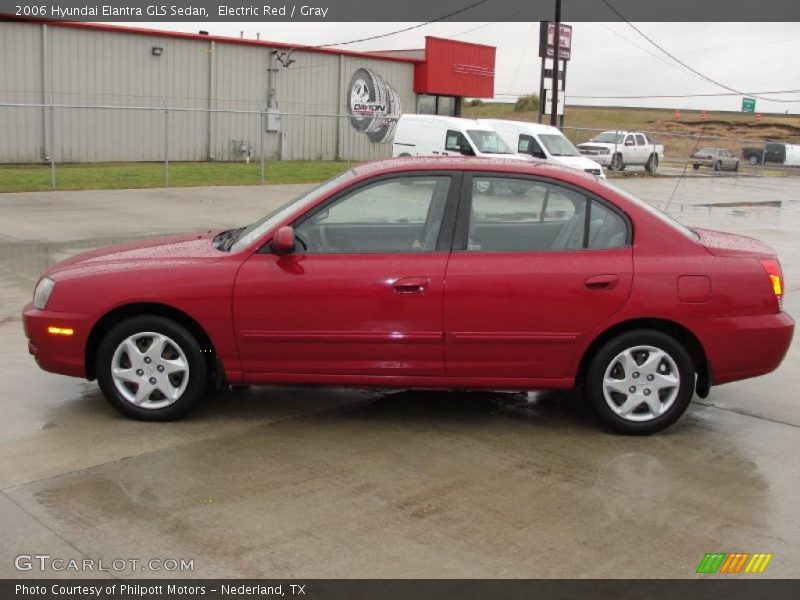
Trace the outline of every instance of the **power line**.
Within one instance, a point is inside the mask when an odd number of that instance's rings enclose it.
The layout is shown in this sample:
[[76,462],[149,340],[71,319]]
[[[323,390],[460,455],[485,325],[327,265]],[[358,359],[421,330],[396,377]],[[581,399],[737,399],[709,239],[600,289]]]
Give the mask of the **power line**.
[[681,60],[665,49],[644,33],[629,21],[607,0],[602,0],[603,3],[623,21],[641,36],[660,51],[682,66],[701,78],[717,86],[739,95],[751,96],[765,101],[785,103],[792,103],[797,101],[791,100],[784,100],[764,98],[754,94],[746,93],[721,83],[698,71]]
[[[586,95],[578,95],[570,94],[570,98],[605,99],[636,99],[679,98],[708,97],[739,96],[743,94],[731,92],[723,92],[719,93],[670,94],[652,95],[616,95],[608,96]],[[755,96],[760,95],[785,94],[800,94],[800,90],[781,90],[779,91],[765,91],[755,92],[749,95]],[[800,102],[800,98],[796,100],[783,100],[783,102]],[[780,101],[767,98],[762,98],[763,100],[772,101]]]
[[413,30],[429,25],[433,23],[439,22],[463,13],[487,2],[489,0],[479,0],[458,10],[429,21],[405,28],[373,36],[343,42],[333,43],[311,46],[305,46],[299,49],[304,50],[318,48],[334,47],[343,46],[387,37]]

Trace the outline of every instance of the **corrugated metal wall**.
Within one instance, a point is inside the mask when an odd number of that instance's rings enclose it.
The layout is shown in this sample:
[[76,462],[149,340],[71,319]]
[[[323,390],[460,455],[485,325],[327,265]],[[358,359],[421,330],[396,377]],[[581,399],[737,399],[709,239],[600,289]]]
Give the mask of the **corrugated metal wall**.
[[[25,23],[0,22],[0,102],[47,103],[75,106],[95,105],[136,108],[55,108],[53,133],[56,162],[125,161],[163,161],[166,142],[170,161],[241,160],[241,142],[252,148],[252,158],[259,159],[262,146],[268,159],[332,159],[340,157],[362,160],[390,156],[392,145],[371,143],[367,136],[352,129],[347,119],[321,115],[346,114],[346,89],[354,71],[364,66],[380,74],[398,93],[404,107],[414,109],[413,63],[300,51],[291,54],[292,63],[287,69],[279,65],[273,80],[276,106],[280,112],[301,113],[282,116],[279,132],[262,133],[261,110],[267,105],[270,47]],[[50,146],[49,109],[0,107],[0,163],[38,162],[44,159]],[[164,49],[160,57],[152,54],[153,46]],[[253,111],[257,114],[236,114],[225,110]],[[166,117],[163,105],[173,108]],[[203,109],[191,112],[176,109]],[[169,125],[166,139],[165,120]]]

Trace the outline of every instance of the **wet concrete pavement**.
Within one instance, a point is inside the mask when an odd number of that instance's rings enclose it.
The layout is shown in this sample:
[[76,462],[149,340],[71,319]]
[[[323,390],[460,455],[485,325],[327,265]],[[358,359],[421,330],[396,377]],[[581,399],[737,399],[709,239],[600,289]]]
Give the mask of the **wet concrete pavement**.
[[[40,372],[27,352],[18,314],[45,266],[81,250],[132,237],[239,224],[253,220],[294,195],[305,186],[10,194],[0,196],[0,368],[5,386],[0,427],[0,576],[51,577],[60,573],[15,570],[14,556],[41,553],[68,559],[194,559],[194,570],[182,576],[351,577],[691,577],[706,551],[772,552],[774,556],[765,575],[791,577],[800,572],[800,485],[795,460],[800,441],[798,343],[794,342],[783,368],[768,376],[714,388],[708,400],[695,401],[680,422],[662,434],[641,439],[611,435],[597,426],[574,393],[517,394],[398,392],[273,388],[215,394],[183,422],[160,424],[137,423],[116,415],[92,383]],[[688,224],[724,229],[762,238],[779,250],[788,286],[785,309],[800,315],[800,181],[780,178],[698,178],[683,180],[631,178],[616,183],[663,207]],[[706,207],[704,203],[782,200],[782,207]],[[113,575],[158,577],[175,573],[125,571]]]

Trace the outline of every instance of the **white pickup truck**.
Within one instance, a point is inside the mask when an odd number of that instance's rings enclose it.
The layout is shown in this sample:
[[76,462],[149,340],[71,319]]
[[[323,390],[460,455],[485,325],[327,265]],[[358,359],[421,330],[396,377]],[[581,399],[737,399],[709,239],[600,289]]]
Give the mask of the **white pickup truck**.
[[653,143],[643,132],[613,131],[606,131],[599,134],[587,142],[577,145],[580,153],[605,166],[610,170],[620,171],[631,165],[641,165],[649,172],[655,172],[660,162],[663,158],[663,145]]

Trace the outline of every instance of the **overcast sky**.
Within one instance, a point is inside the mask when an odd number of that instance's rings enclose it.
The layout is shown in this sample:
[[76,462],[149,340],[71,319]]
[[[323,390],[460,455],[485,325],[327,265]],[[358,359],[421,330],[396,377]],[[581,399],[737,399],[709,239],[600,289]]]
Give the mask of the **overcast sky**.
[[[573,46],[567,81],[567,104],[583,104],[731,110],[741,110],[741,96],[661,99],[594,99],[579,96],[610,96],[720,93],[726,91],[688,71],[658,50],[625,23],[573,23]],[[731,88],[748,92],[800,90],[800,23],[635,23],[637,27],[661,46],[697,71]],[[426,34],[497,46],[495,98],[509,100],[518,95],[538,91],[538,23],[460,23],[433,24],[378,40],[348,45],[347,50],[372,50],[423,47]],[[149,23],[145,27],[192,32],[204,29],[213,35],[238,36],[243,29],[245,37],[254,38],[260,33],[261,39],[309,45],[337,43],[384,33],[410,26],[415,23],[296,23],[264,24],[248,23]],[[773,96],[793,102],[785,103],[757,100],[757,111],[800,113],[800,92]]]

